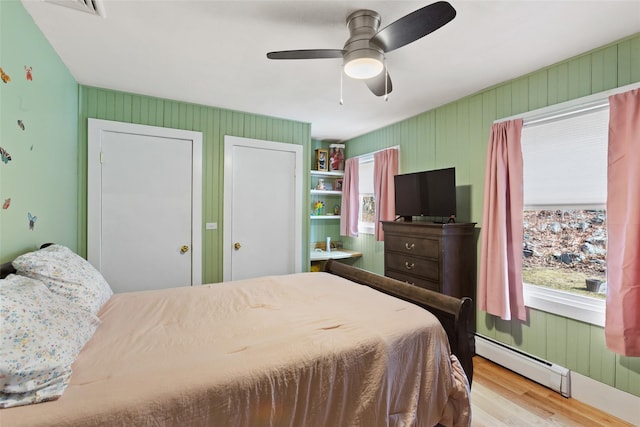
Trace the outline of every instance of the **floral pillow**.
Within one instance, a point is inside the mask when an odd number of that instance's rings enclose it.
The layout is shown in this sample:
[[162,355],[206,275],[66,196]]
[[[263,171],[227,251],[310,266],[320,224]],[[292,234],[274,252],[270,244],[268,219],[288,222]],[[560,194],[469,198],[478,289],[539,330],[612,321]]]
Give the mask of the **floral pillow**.
[[0,331],[0,408],[30,404],[59,398],[69,383],[71,375],[71,367],[85,343],[91,338],[100,322],[96,316],[64,298],[49,291],[43,283],[23,276],[11,275],[0,281],[0,320],[2,324]]
[[101,274],[87,261],[66,247],[59,245],[52,245],[45,248],[19,256],[12,263],[18,274],[42,281],[51,291],[66,298],[96,315],[100,309],[113,294],[112,290]]

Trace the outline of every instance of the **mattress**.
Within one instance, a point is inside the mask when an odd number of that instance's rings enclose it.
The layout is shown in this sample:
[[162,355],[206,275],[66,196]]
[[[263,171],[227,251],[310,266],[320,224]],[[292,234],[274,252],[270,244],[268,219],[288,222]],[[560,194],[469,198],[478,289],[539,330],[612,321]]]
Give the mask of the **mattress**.
[[3,427],[20,426],[164,425],[199,426],[397,426],[470,425],[469,386],[457,359],[451,355],[446,335],[436,317],[419,307],[328,273],[302,273],[193,287],[115,294],[98,313],[102,322],[73,365],[72,381],[61,398],[55,401],[0,410],[0,423]]

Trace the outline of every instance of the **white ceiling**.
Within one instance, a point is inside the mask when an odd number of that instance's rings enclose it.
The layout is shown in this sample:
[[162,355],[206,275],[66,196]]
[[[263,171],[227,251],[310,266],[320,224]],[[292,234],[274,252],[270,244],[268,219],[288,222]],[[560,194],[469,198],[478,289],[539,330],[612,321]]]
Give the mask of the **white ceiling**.
[[413,43],[387,54],[387,64],[394,88],[387,102],[373,95],[362,82],[345,77],[343,85],[344,106],[339,105],[341,59],[277,61],[265,59],[267,51],[301,49],[341,49],[349,35],[344,21],[348,14],[360,8],[373,9],[382,15],[382,28],[405,15],[434,1],[237,1],[171,0],[101,0],[105,18],[40,0],[23,0],[24,5],[77,81],[81,84],[296,120],[312,124],[312,137],[327,140],[345,140],[410,117],[494,85],[612,42],[640,31],[640,0],[611,1],[449,0],[457,11],[457,18],[440,29]]

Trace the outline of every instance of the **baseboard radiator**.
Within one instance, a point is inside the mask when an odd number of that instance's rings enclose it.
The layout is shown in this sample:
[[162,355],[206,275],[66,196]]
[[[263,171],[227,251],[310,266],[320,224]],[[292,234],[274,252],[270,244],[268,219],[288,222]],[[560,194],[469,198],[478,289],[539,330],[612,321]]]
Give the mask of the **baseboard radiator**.
[[495,363],[504,367],[555,391],[566,397],[571,397],[570,377],[570,373],[569,369],[565,368],[541,359],[486,337],[480,335],[476,335],[475,343],[476,345],[476,354],[490,360]]

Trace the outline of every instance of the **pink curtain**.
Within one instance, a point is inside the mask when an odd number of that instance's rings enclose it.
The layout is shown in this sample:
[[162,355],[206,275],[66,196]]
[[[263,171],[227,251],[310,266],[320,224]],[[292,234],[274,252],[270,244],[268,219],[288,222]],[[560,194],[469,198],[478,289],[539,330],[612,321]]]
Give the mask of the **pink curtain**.
[[359,158],[351,158],[346,160],[345,165],[345,172],[343,180],[342,199],[341,204],[340,235],[347,236],[358,237],[359,197]]
[[640,88],[632,91],[612,96],[609,98],[610,108],[608,155],[608,181],[607,214],[608,245],[607,250],[607,288],[605,334],[607,347],[614,352],[627,356],[640,356]]
[[398,148],[391,148],[380,151],[374,153],[374,194],[376,206],[375,209],[375,223],[374,234],[377,241],[382,241],[384,237],[383,229],[381,221],[393,221],[395,218],[395,202],[394,177],[398,172]]
[[523,298],[522,273],[523,221],[523,166],[521,146],[521,133],[523,121],[519,119],[493,124],[491,131],[486,162],[484,202],[481,236],[480,271],[478,286],[478,308],[506,320],[514,318],[526,321],[526,311]]

